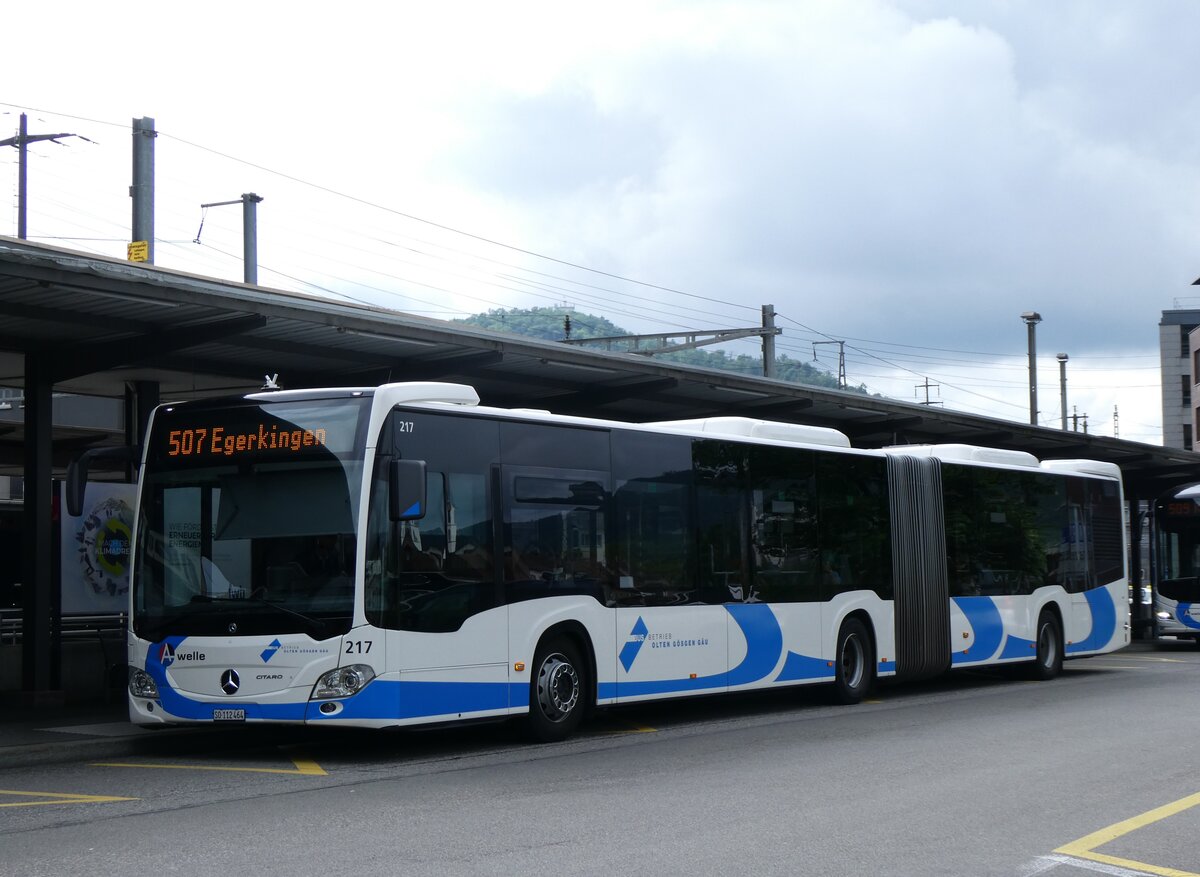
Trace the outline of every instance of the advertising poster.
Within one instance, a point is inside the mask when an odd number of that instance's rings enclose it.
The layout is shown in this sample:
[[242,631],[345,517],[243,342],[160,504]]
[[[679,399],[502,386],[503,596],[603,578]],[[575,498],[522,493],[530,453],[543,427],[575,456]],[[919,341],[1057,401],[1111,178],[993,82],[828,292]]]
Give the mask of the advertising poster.
[[136,485],[115,483],[88,483],[86,489],[81,517],[73,517],[66,513],[63,485],[59,485],[59,507],[61,511],[61,592],[63,614],[114,614],[128,611],[129,563]]

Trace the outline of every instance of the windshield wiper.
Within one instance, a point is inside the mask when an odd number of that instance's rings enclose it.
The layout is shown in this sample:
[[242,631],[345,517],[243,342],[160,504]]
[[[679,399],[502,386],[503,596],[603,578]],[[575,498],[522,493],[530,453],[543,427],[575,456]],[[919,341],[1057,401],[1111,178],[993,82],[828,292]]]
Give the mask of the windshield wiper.
[[[135,630],[142,638],[152,641],[157,641],[161,635],[168,633],[170,629],[199,615],[208,615],[212,612],[211,608],[200,609],[192,608],[185,608],[172,614],[148,623],[138,624],[135,616]],[[187,606],[191,607],[198,603],[203,604],[211,603],[212,599],[204,595],[193,595]]]
[[256,591],[246,597],[221,597],[203,596],[193,597],[193,601],[224,604],[231,603],[245,604],[249,603],[270,608],[301,620],[312,630],[322,634],[325,630],[327,622],[321,620],[305,614],[279,603],[271,601],[256,595],[260,592]]

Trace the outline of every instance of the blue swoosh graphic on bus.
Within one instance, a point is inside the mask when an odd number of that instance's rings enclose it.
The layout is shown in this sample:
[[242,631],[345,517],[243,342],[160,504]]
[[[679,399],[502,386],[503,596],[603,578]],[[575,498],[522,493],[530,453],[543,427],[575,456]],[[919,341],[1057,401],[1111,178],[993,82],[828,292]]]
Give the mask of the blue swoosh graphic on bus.
[[1178,603],[1176,607],[1176,620],[1185,626],[1194,629],[1200,630],[1200,623],[1190,616],[1189,611],[1193,604],[1189,603]]
[[1116,630],[1116,608],[1112,597],[1107,588],[1097,588],[1083,592],[1090,609],[1092,625],[1090,633],[1084,640],[1067,645],[1065,649],[1067,654],[1099,649],[1111,640]]
[[693,678],[602,683],[599,687],[598,696],[603,699],[641,695],[710,690],[753,683],[766,677],[777,665],[783,649],[782,631],[777,618],[767,604],[726,604],[725,609],[737,624],[746,641],[747,653],[739,665],[729,671]]
[[1034,647],[1035,645],[1034,641],[1015,636],[1009,635],[1005,643],[1004,649],[1000,656],[1000,660],[1020,658],[1029,658],[1035,655]]
[[834,672],[831,660],[816,658],[789,651],[786,658],[782,669],[774,681],[779,682],[818,679],[828,679],[833,678]]
[[979,662],[991,658],[1000,646],[1004,635],[1003,623],[999,611],[991,598],[984,596],[952,597],[954,602],[964,614],[974,633],[973,644],[968,648],[952,653],[952,665]]
[[730,604],[725,607],[740,628],[747,643],[747,653],[742,662],[728,673],[728,685],[732,686],[753,683],[766,677],[777,666],[783,647],[783,637],[778,619],[767,604]]

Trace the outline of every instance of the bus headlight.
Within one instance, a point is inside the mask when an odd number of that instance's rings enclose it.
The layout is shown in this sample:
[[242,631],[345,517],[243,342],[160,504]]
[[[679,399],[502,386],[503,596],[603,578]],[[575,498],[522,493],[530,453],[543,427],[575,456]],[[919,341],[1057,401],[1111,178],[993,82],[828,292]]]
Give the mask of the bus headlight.
[[1160,611],[1155,613],[1157,618],[1161,620],[1167,620],[1171,618],[1171,613],[1164,611]]
[[156,683],[150,675],[143,670],[131,666],[129,669],[128,690],[135,697],[149,699],[157,699],[159,695]]
[[314,700],[350,697],[364,688],[375,676],[373,668],[363,664],[352,664],[326,672],[317,680],[310,698]]

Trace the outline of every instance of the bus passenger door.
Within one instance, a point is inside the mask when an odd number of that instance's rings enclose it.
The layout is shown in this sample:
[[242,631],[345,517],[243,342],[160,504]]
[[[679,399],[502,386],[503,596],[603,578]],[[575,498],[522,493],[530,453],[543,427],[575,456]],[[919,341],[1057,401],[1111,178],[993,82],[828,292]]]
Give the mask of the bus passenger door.
[[427,513],[423,520],[402,524],[398,558],[406,583],[401,614],[402,627],[407,633],[397,642],[401,680],[419,681],[507,684],[507,617],[496,589],[489,487],[486,473],[429,472],[427,476]]
[[396,409],[390,423],[393,453],[400,459],[425,461],[427,474],[425,515],[417,520],[394,523],[390,528],[376,624],[388,628],[387,657],[389,668],[398,678],[400,719],[445,716],[449,718],[505,714],[509,707],[509,674],[506,607],[500,598],[495,535],[496,492],[493,482],[499,437],[495,423],[438,412]]

